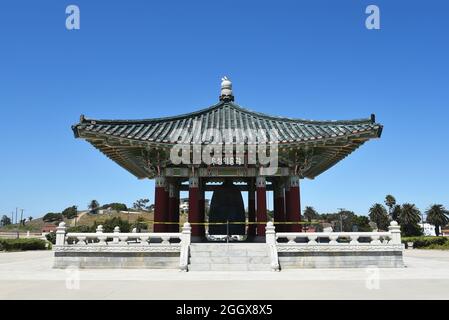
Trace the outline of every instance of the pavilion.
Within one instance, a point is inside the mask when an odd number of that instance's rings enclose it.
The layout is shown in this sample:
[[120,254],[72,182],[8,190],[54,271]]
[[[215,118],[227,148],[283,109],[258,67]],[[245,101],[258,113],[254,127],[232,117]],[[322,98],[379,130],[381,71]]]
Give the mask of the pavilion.
[[[179,207],[180,191],[188,191],[189,205],[188,220],[192,226],[192,236],[204,239],[206,228],[204,204],[205,191],[214,191],[209,221],[229,221],[247,224],[247,228],[241,229],[237,233],[246,233],[249,237],[264,236],[267,219],[267,190],[273,191],[274,219],[277,230],[295,232],[300,231],[300,180],[306,178],[312,179],[333,166],[371,138],[380,138],[383,126],[376,123],[374,115],[366,119],[337,121],[316,121],[273,116],[249,110],[235,103],[231,82],[224,77],[221,84],[221,94],[217,104],[195,112],[167,117],[138,120],[107,120],[89,119],[82,115],[79,123],[72,127],[75,137],[85,139],[109,158],[140,179],[155,179],[154,232],[179,232]],[[233,210],[241,210],[240,191],[248,191],[248,216],[234,214]],[[202,158],[210,155],[210,151],[214,151],[208,162]],[[225,213],[221,212],[219,208],[226,208]],[[264,132],[255,138],[256,132]]]

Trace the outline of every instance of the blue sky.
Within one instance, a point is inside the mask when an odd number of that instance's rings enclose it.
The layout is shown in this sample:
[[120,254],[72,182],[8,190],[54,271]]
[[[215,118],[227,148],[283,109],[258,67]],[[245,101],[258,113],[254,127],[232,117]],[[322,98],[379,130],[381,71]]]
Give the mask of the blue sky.
[[[343,207],[365,215],[371,203],[382,202],[387,193],[393,194],[400,203],[413,201],[422,211],[431,203],[441,203],[449,207],[449,129],[449,41],[448,2],[443,0],[415,1],[326,1],[322,0],[292,1],[213,1],[209,0],[185,1],[27,1],[17,0],[0,3],[0,98],[2,146],[0,160],[0,214],[9,214],[17,207],[25,209],[25,215],[38,217],[49,211],[59,211],[74,204],[84,209],[91,198],[101,203],[122,202],[129,204],[141,197],[153,198],[154,181],[139,180],[97,151],[86,142],[74,139],[71,127],[82,113],[91,118],[147,118],[174,115],[209,106],[218,101],[220,76],[227,75],[232,79],[237,103],[248,108],[271,114],[310,119],[347,119],[367,117],[373,112],[384,127],[382,138],[367,143],[343,161],[315,179],[302,181],[302,206],[311,205],[321,212],[329,212]],[[77,3],[81,12],[81,30],[69,31],[65,28],[65,7]],[[381,30],[366,30],[365,25],[365,7],[370,4],[379,5],[381,12]]]

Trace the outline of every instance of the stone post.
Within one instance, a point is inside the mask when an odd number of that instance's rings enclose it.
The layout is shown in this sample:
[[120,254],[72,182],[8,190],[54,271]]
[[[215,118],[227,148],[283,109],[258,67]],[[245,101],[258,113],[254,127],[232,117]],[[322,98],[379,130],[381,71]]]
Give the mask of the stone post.
[[275,227],[272,221],[268,222],[265,229],[266,229],[266,243],[275,245],[276,243],[276,236]]
[[58,227],[56,229],[56,245],[64,245],[65,243],[66,230],[66,226],[65,222],[60,222]]
[[391,232],[392,237],[390,241],[393,244],[401,244],[401,234],[400,227],[396,221],[391,221],[390,226],[388,227],[390,234]]
[[191,240],[191,226],[188,222],[184,223],[184,224],[182,228],[181,235],[181,241],[180,262],[180,270],[183,271],[188,271],[188,263],[189,251]]
[[119,238],[120,230],[119,226],[116,226],[113,231],[114,234],[113,243],[119,243]]
[[[99,235],[97,238],[99,241],[99,243],[97,244],[104,245],[106,244],[107,237]],[[102,225],[98,225],[96,231],[97,234],[102,234],[104,230],[104,229]],[[90,242],[89,241],[88,237],[86,240],[87,241],[86,243]]]
[[191,241],[191,228],[192,230],[190,223],[186,222],[185,222],[182,228],[182,238],[181,240],[183,245],[190,245]]

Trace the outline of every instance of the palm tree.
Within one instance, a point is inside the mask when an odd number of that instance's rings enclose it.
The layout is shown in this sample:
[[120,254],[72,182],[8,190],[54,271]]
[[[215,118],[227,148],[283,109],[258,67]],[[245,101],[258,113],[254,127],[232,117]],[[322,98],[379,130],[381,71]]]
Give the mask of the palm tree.
[[[308,222],[311,223],[311,221],[317,219],[319,216],[318,212],[312,207],[310,206],[306,206],[303,213],[304,218],[307,219]],[[310,226],[306,226],[307,231]]]
[[303,213],[304,218],[306,218],[309,223],[313,220],[318,218],[319,214],[318,213],[314,208],[310,206],[306,206]]
[[394,218],[392,216],[393,208],[396,204],[396,200],[393,195],[388,194],[385,199],[385,204],[389,209],[389,214],[392,219]]
[[97,214],[99,209],[99,205],[100,206],[98,201],[97,200],[93,200],[89,203],[88,208],[89,208],[91,213],[93,214]]
[[426,212],[427,218],[427,222],[432,224],[435,225],[435,232],[436,236],[439,236],[440,226],[444,226],[448,224],[449,222],[449,217],[446,215],[449,214],[449,211],[446,210],[443,205],[439,204],[434,204],[428,208]]
[[398,219],[405,236],[412,236],[419,235],[422,233],[418,225],[421,219],[421,214],[414,204],[407,203],[403,204]]
[[389,217],[388,219],[388,214],[385,208],[382,204],[376,203],[369,209],[369,217],[371,221],[376,223],[378,228],[382,230],[386,230],[388,227],[388,223]]
[[31,216],[29,216],[28,219],[30,221],[32,221],[33,217]]
[[399,220],[399,218],[401,211],[402,210],[400,205],[395,205],[392,210],[391,215],[392,220],[397,221]]

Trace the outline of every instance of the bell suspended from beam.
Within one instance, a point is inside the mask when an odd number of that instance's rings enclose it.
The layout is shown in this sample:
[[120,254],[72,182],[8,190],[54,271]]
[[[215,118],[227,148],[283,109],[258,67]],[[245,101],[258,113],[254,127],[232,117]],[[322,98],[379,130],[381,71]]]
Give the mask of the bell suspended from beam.
[[[225,182],[221,187],[214,192],[211,201],[209,212],[209,222],[214,223],[225,223],[229,220],[229,227],[225,224],[213,225],[209,225],[209,235],[245,235],[245,212],[243,199],[240,191],[237,186],[229,182]],[[232,224],[232,222],[240,222],[240,224]]]

